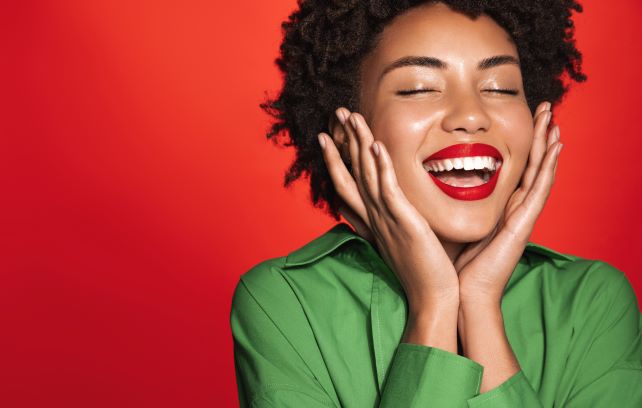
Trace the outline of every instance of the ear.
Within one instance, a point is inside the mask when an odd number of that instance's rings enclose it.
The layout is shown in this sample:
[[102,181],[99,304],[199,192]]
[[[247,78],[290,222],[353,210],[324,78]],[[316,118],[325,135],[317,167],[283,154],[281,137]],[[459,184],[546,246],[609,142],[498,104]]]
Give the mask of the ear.
[[349,156],[348,143],[348,136],[346,132],[344,127],[338,119],[334,111],[330,116],[328,126],[329,131],[332,138],[344,162],[348,160]]

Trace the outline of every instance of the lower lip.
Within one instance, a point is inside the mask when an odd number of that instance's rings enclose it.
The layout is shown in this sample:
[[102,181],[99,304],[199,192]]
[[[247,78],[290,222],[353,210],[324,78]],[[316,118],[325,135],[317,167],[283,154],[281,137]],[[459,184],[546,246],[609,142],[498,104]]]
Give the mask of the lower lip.
[[447,195],[455,199],[469,201],[483,199],[489,196],[494,191],[502,166],[501,164],[487,183],[478,186],[470,187],[459,187],[448,185],[440,180],[431,173],[428,174],[439,188]]

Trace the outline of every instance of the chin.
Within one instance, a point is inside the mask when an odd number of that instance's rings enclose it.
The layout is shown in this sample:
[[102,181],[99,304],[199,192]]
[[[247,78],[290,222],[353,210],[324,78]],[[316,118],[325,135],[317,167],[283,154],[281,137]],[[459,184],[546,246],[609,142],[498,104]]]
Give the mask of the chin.
[[472,220],[467,217],[450,217],[450,219],[443,219],[431,226],[436,235],[442,242],[463,243],[475,242],[481,240],[491,234],[498,221],[495,217],[486,217],[479,219]]

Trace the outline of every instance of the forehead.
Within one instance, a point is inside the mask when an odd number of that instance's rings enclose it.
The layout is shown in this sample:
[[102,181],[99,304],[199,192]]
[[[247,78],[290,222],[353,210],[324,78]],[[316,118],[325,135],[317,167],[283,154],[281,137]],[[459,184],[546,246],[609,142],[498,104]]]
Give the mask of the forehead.
[[468,62],[474,64],[483,59],[493,55],[512,55],[518,57],[516,48],[509,34],[491,18],[483,14],[474,19],[464,14],[452,10],[442,3],[435,3],[416,7],[396,17],[381,33],[378,44],[368,59],[368,64],[374,68],[379,65],[384,65],[403,56],[429,56],[438,58],[445,61]]

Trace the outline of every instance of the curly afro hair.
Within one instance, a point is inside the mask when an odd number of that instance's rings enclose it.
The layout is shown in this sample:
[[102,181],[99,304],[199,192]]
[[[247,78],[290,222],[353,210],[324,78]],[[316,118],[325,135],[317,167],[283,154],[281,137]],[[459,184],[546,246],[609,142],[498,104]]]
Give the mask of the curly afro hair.
[[[338,221],[341,200],[335,189],[324,161],[317,137],[320,132],[328,132],[329,118],[340,105],[358,112],[359,67],[361,60],[377,45],[378,35],[393,18],[415,6],[438,1],[394,0],[299,0],[298,7],[282,25],[284,36],[276,63],[283,75],[283,86],[278,96],[262,103],[260,107],[275,119],[267,134],[267,138],[278,144],[278,136],[287,134],[289,138],[282,146],[295,146],[297,156],[285,174],[284,187],[288,186],[303,175],[310,176],[310,197],[315,208],[321,208]],[[487,14],[511,35],[519,53],[525,94],[531,113],[543,100],[558,104],[567,91],[570,80],[581,82],[587,79],[581,69],[582,56],[575,46],[572,11],[581,12],[583,7],[574,0],[440,0],[452,9],[472,17]]]

